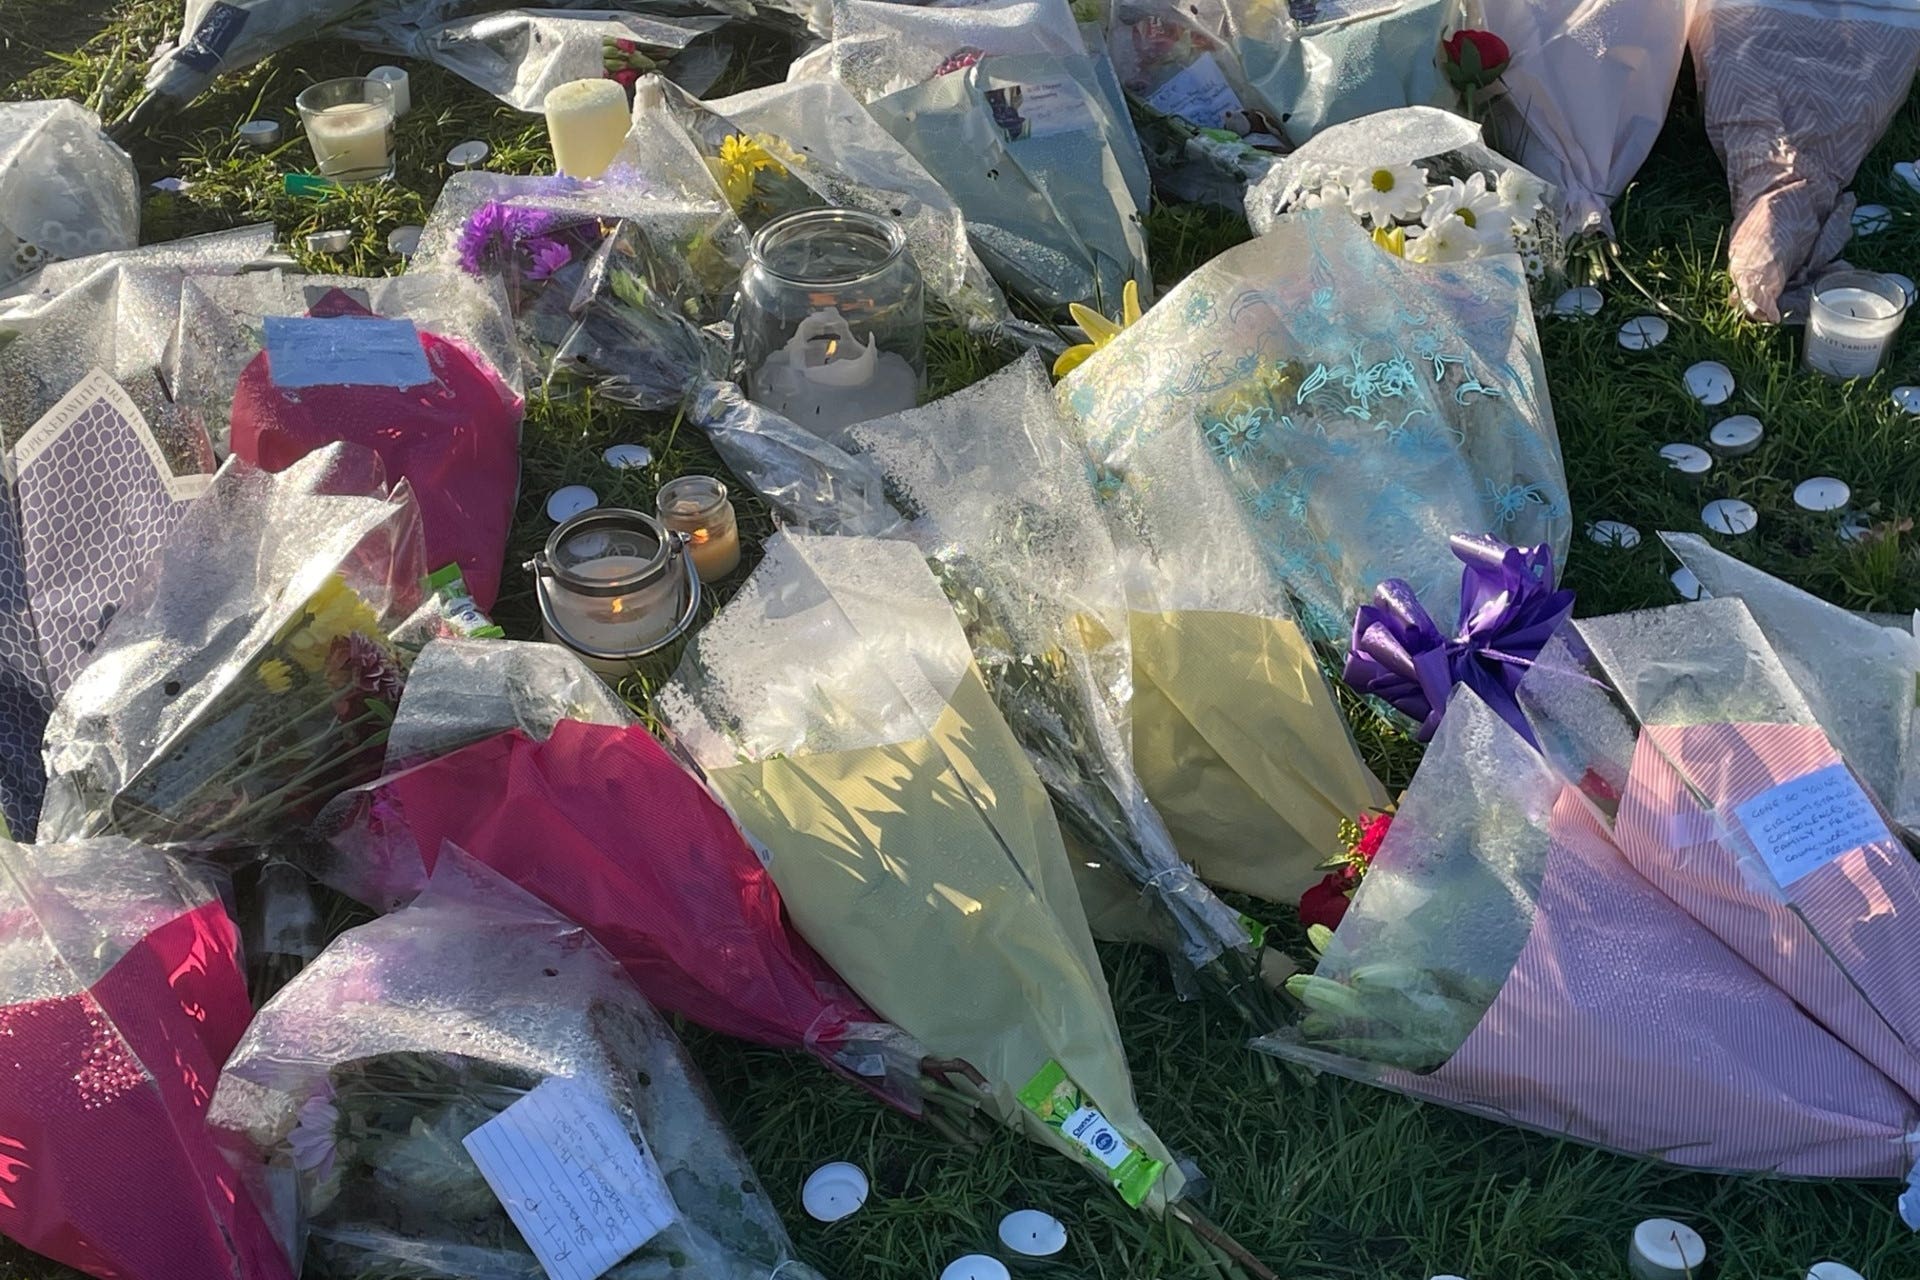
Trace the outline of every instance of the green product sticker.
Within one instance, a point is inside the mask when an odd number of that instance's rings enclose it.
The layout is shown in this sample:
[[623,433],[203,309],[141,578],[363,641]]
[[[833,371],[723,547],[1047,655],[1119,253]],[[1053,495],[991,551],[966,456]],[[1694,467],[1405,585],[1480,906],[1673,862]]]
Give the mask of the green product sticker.
[[1157,1184],[1165,1170],[1165,1163],[1145,1155],[1113,1127],[1058,1063],[1050,1061],[1019,1093],[1019,1100],[1043,1122],[1079,1146],[1089,1163],[1100,1169],[1130,1207],[1138,1207]]
[[1239,916],[1240,924],[1246,931],[1251,942],[1252,949],[1257,952],[1263,950],[1266,944],[1267,928],[1263,923],[1244,913]]
[[458,565],[450,564],[427,575],[425,579],[426,589],[441,599],[445,607],[448,624],[464,638],[504,638],[505,632],[475,605],[471,598]]

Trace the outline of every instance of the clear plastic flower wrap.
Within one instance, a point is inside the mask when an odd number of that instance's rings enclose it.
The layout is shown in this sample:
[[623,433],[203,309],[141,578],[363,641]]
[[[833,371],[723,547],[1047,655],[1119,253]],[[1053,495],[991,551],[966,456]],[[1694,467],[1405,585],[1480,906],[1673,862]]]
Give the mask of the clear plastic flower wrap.
[[1734,210],[1727,258],[1736,302],[1757,319],[1777,323],[1788,313],[1805,314],[1808,285],[1845,250],[1857,201],[1849,190],[1859,165],[1906,102],[1920,58],[1920,10],[1899,0],[1695,0],[1690,8],[1688,37],[1707,133],[1726,168]]
[[[1160,1206],[1179,1192],[1183,1175],[1138,1113],[1106,986],[1046,790],[989,695],[954,614],[918,548],[899,540],[782,535],[769,539],[764,559],[744,588],[696,638],[657,708],[749,836],[769,852],[766,863],[801,931],[864,999],[933,1052],[970,1062],[987,1080],[985,1104],[1001,1121],[1090,1166],[1134,1205]],[[1056,1088],[1063,1083],[1098,1112],[1120,1143],[1104,1162],[1060,1126]]]
[[1008,292],[1049,315],[1079,301],[1107,313],[1117,309],[1126,280],[1152,291],[1141,219],[1149,198],[1149,178],[1125,102],[1104,52],[1091,56],[1065,0],[1002,0],[956,8],[901,5],[875,0],[835,0],[832,43],[791,71],[790,80],[824,73],[841,81],[947,192],[965,215],[974,250]]
[[1480,11],[1473,24],[1500,36],[1511,49],[1511,59],[1498,81],[1505,91],[1491,101],[1490,126],[1512,156],[1555,186],[1562,229],[1569,238],[1591,232],[1614,237],[1610,204],[1623,195],[1663,130],[1685,52],[1689,4],[1662,0],[1474,0]]
[[[282,1247],[335,1276],[439,1276],[481,1280],[530,1280],[543,1270],[476,1157],[483,1127],[509,1115],[528,1147],[564,1167],[570,1132],[586,1131],[636,1169],[618,1205],[658,1228],[603,1273],[620,1280],[819,1280],[792,1252],[783,1227],[677,1039],[606,954],[577,927],[491,872],[449,849],[425,892],[408,907],[344,934],[262,1010],[226,1064],[211,1112],[236,1169],[287,1225]],[[564,1183],[545,1198],[585,1206],[585,1190]],[[536,1093],[547,1100],[557,1120],[543,1127]]]
[[574,13],[556,11],[553,6],[515,8],[487,5],[500,11],[443,16],[431,11],[424,15],[390,9],[366,19],[349,19],[338,35],[392,55],[424,60],[445,68],[518,110],[539,114],[551,89],[573,81],[603,77],[630,84],[633,77],[656,68],[694,92],[705,92],[726,68],[727,56],[705,39],[728,22],[705,5],[650,2],[623,13],[604,9]]
[[1384,251],[1419,263],[1442,264],[1512,253],[1519,254],[1532,288],[1545,288],[1564,274],[1565,249],[1558,227],[1557,196],[1543,181],[1486,146],[1480,127],[1449,111],[1420,106],[1376,113],[1327,130],[1278,162],[1246,196],[1247,219],[1257,234],[1267,234],[1283,214],[1307,207],[1356,218]]
[[272,476],[231,460],[187,512],[137,584],[93,658],[56,704],[46,732],[48,789],[40,838],[62,839],[109,833],[214,849],[287,837],[335,793],[376,775],[404,675],[387,633],[422,601],[425,570],[417,507],[404,484],[389,494],[377,457],[353,446],[333,445]]
[[131,158],[101,132],[99,118],[72,100],[0,103],[0,286],[4,286],[47,263],[133,248],[139,241],[140,205],[138,176]]
[[7,1081],[0,1105],[0,1235],[94,1276],[141,1280],[291,1280],[295,1273],[277,1246],[262,1207],[237,1181],[205,1121],[219,1069],[251,1018],[236,932],[213,886],[155,849],[108,838],[29,847],[0,839],[0,1037],[6,1041]]
[[[1634,869],[1856,1052],[1920,1099],[1920,1006],[1908,977],[1920,959],[1920,868],[1887,822],[1874,796],[1822,726],[1800,680],[1821,684],[1821,707],[1847,706],[1848,729],[1911,714],[1912,674],[1864,659],[1850,672],[1830,660],[1815,667],[1800,659],[1796,678],[1743,599],[1715,598],[1677,607],[1576,621],[1545,674],[1537,669],[1522,686],[1523,705],[1564,777],[1617,774],[1620,751],[1631,739],[1631,755],[1612,818],[1612,838]],[[1601,691],[1619,726],[1595,734],[1594,690]],[[1804,633],[1795,638],[1802,654],[1823,637]],[[1616,758],[1598,769],[1585,757],[1591,752]]]
[[605,180],[464,173],[446,182],[425,229],[413,267],[497,278],[505,286],[512,323],[531,355],[536,377],[550,395],[581,387],[621,404],[644,409],[676,409],[691,389],[726,369],[726,344],[705,328],[723,317],[746,254],[744,228],[712,186],[708,171],[691,156],[640,174],[621,161]]
[[997,327],[1007,319],[1006,301],[970,246],[962,210],[911,154],[876,123],[846,87],[834,80],[806,80],[770,86],[704,103],[660,77],[647,77],[636,88],[636,127],[628,143],[642,172],[669,164],[653,155],[660,150],[691,151],[712,172],[714,185],[752,232],[779,215],[799,209],[823,206],[855,208],[896,219],[906,232],[908,250],[933,300],[952,319],[972,327]]
[[1562,462],[1523,272],[1511,255],[1431,267],[1384,252],[1346,215],[1310,210],[1280,219],[1269,233],[1202,266],[1061,383],[1059,395],[1083,424],[1091,460],[1103,487],[1148,486],[1153,438],[1174,432],[1202,442],[1234,491],[1235,509],[1219,518],[1242,522],[1260,546],[1273,575],[1295,596],[1307,635],[1327,645],[1345,645],[1353,612],[1387,578],[1404,578],[1443,629],[1457,620],[1460,574],[1447,540],[1459,532],[1488,533],[1515,545],[1549,544],[1563,563],[1571,526]]
[[1916,1099],[1839,1038],[1635,869],[1590,805],[1469,689],[1460,689],[1338,931],[1318,935],[1324,956],[1318,971],[1290,981],[1306,1010],[1297,1026],[1255,1043],[1263,1051],[1419,1098],[1601,1147],[1697,1168],[1819,1177],[1903,1177],[1914,1164],[1908,1136],[1920,1122]]

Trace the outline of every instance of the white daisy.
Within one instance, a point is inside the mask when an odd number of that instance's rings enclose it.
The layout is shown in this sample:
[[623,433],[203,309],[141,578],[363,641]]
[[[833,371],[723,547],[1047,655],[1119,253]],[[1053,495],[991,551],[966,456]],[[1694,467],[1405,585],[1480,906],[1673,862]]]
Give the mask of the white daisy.
[[1459,217],[1448,216],[1418,231],[1417,237],[1410,229],[1407,240],[1405,256],[1408,260],[1429,264],[1453,263],[1480,256],[1485,247],[1482,238]]
[[1517,221],[1532,221],[1537,214],[1544,200],[1545,182],[1524,170],[1516,168],[1504,171],[1498,177],[1495,188],[1501,200],[1512,210]]
[[1489,190],[1484,174],[1474,173],[1466,182],[1454,178],[1448,186],[1434,188],[1422,216],[1423,225],[1432,228],[1450,220],[1458,220],[1470,234],[1485,242],[1490,249],[1502,250],[1511,249],[1513,223],[1511,214],[1497,192]]
[[1346,188],[1337,182],[1329,182],[1317,191],[1307,196],[1303,203],[1306,208],[1326,210],[1331,213],[1349,216],[1357,216]]
[[1347,181],[1349,202],[1356,213],[1369,220],[1372,226],[1384,227],[1400,219],[1418,218],[1425,206],[1427,198],[1426,172],[1410,164],[1375,166],[1349,174]]

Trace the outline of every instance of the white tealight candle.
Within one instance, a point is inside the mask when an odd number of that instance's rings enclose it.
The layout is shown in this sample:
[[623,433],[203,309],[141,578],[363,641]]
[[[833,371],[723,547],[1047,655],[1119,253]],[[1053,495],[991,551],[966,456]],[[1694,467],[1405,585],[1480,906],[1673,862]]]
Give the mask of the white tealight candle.
[[1878,204],[1865,204],[1857,206],[1850,221],[1855,236],[1871,236],[1885,231],[1891,227],[1893,220],[1893,213],[1888,207]]
[[1718,406],[1731,397],[1735,388],[1735,379],[1726,365],[1716,361],[1702,361],[1688,368],[1684,376],[1684,381],[1690,395],[1703,405]]
[[1659,454],[1670,468],[1688,476],[1698,477],[1708,472],[1713,464],[1711,455],[1705,450],[1691,444],[1675,443],[1661,447]]
[[1881,367],[1907,312],[1906,294],[1900,285],[1875,272],[1844,271],[1830,274],[1816,284],[1806,330],[1805,360],[1810,368],[1840,380],[1871,376]]
[[863,1171],[855,1165],[844,1162],[833,1162],[815,1169],[805,1181],[802,1191],[802,1203],[807,1213],[818,1221],[830,1223],[846,1218],[863,1207],[869,1193],[869,1180]]
[[617,81],[601,78],[574,81],[559,85],[548,93],[544,105],[551,145],[559,173],[576,178],[600,178],[619,151],[632,122],[625,89]]
[[580,485],[564,486],[549,496],[545,509],[548,517],[556,523],[563,523],[571,518],[597,506],[599,502],[598,495],[590,488]]
[[1589,540],[1599,545],[1625,549],[1636,547],[1641,542],[1641,535],[1635,526],[1618,521],[1602,520],[1591,523],[1586,530]]
[[1703,508],[1702,519],[1707,528],[1715,532],[1730,535],[1743,535],[1752,531],[1758,524],[1758,513],[1750,504],[1738,499],[1720,499],[1709,503]]
[[1642,315],[1626,322],[1618,332],[1617,339],[1620,346],[1628,350],[1641,351],[1657,347],[1666,340],[1670,332],[1670,324],[1663,318],[1656,315]]
[[1001,1244],[1019,1256],[1036,1258],[1051,1257],[1061,1252],[1067,1243],[1067,1230],[1059,1220],[1042,1211],[1027,1209],[1008,1213],[999,1223],[998,1234]]
[[1813,512],[1827,512],[1839,510],[1846,506],[1851,497],[1850,488],[1845,482],[1833,477],[1813,477],[1797,485],[1794,491],[1795,504],[1805,510]]
[[1713,451],[1723,457],[1739,457],[1750,453],[1759,447],[1764,435],[1764,429],[1758,418],[1750,415],[1738,415],[1722,420],[1711,429],[1709,443]]
[[1806,1280],[1866,1280],[1863,1275],[1849,1266],[1836,1261],[1827,1260],[1814,1263],[1807,1273]]
[[1634,1231],[1628,1253],[1630,1271],[1635,1280],[1697,1280],[1706,1260],[1706,1246],[1700,1234],[1684,1224],[1666,1219],[1651,1219],[1638,1224]]
[[990,1255],[973,1254],[963,1256],[946,1266],[940,1274],[940,1280],[1011,1280],[1011,1275],[1006,1265]]
[[392,112],[387,103],[349,102],[326,106],[308,116],[306,123],[308,135],[320,173],[329,179],[344,180],[383,175],[391,168]]
[[1582,286],[1565,291],[1553,303],[1552,312],[1555,316],[1565,318],[1590,317],[1598,314],[1604,305],[1604,298],[1598,289],[1588,286]]

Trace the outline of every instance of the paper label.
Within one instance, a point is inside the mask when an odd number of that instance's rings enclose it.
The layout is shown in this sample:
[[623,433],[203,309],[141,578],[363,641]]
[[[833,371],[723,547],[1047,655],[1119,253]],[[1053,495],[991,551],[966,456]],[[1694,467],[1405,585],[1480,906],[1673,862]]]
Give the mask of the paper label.
[[1062,1131],[1081,1145],[1089,1155],[1111,1170],[1118,1169],[1133,1152],[1132,1148],[1096,1108],[1084,1106],[1069,1115],[1062,1124]]
[[1179,117],[1200,128],[1223,128],[1227,112],[1241,110],[1241,103],[1211,53],[1200,56],[1147,97],[1148,104],[1164,114]]
[[304,317],[270,316],[265,318],[265,342],[273,385],[282,388],[346,385],[410,388],[434,382],[416,326],[410,320],[357,317]]
[[638,1145],[602,1094],[575,1080],[552,1077],[463,1140],[466,1149],[551,1280],[595,1280],[677,1220],[674,1204],[651,1153]]
[[222,2],[212,6],[176,57],[182,63],[202,73],[211,74],[217,71],[224,59],[228,49],[247,23],[249,12],[233,4]]
[[1093,116],[1077,83],[1069,79],[1030,85],[990,80],[985,96],[996,123],[1010,141],[1089,132],[1094,128]]
[[1020,1102],[1048,1127],[1056,1130],[1079,1146],[1088,1159],[1103,1169],[1110,1182],[1128,1204],[1137,1208],[1158,1183],[1166,1165],[1142,1153],[1111,1124],[1058,1063],[1050,1061],[1019,1093]]
[[1771,788],[1735,808],[1736,815],[1777,882],[1784,887],[1845,854],[1868,844],[1892,843],[1894,838],[1870,799],[1844,764],[1835,764]]

